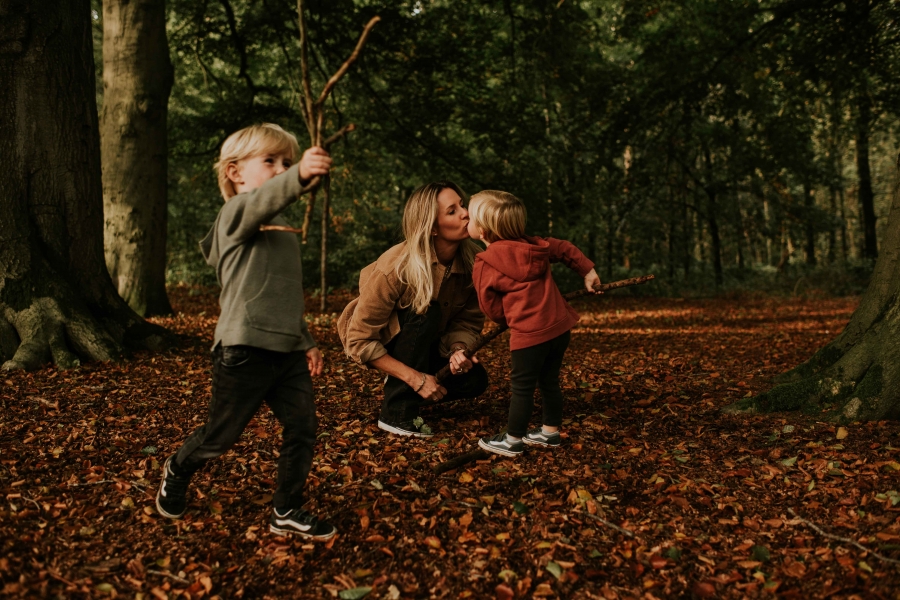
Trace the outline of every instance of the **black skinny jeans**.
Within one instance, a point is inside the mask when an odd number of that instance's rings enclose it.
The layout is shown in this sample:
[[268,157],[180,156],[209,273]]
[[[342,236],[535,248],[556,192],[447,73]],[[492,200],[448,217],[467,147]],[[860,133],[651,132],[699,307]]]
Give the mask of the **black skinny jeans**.
[[512,395],[510,405],[507,433],[514,437],[523,437],[527,430],[534,404],[534,393],[537,386],[541,391],[543,402],[543,425],[560,427],[562,420],[563,397],[560,386],[559,376],[564,354],[569,344],[571,335],[569,331],[555,338],[540,344],[511,352],[512,371],[511,376],[511,385]]
[[[437,302],[432,302],[424,314],[417,314],[412,308],[398,312],[401,330],[386,347],[390,356],[423,373],[433,374],[448,363],[448,359],[439,355],[441,308]],[[408,424],[418,416],[422,397],[403,381],[389,375],[385,384],[380,420],[390,424]],[[448,391],[447,400],[477,397],[486,390],[488,383],[487,373],[480,364],[475,364],[468,372],[450,376],[441,383]]]
[[300,508],[304,502],[303,491],[312,463],[317,421],[312,382],[304,351],[282,353],[249,346],[217,347],[213,353],[212,394],[207,422],[188,437],[177,453],[174,461],[176,474],[189,475],[197,471],[209,460],[225,453],[234,445],[265,400],[283,427],[283,437],[278,464],[277,488],[273,503],[280,510]]

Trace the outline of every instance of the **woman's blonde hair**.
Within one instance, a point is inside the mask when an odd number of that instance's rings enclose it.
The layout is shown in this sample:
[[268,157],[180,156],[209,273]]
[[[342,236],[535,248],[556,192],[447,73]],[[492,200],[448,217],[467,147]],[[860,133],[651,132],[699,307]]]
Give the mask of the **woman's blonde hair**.
[[470,200],[469,211],[470,220],[484,231],[484,235],[487,241],[491,243],[498,240],[518,239],[524,236],[527,217],[526,207],[516,196],[507,192],[491,190],[484,190],[473,195]]
[[[439,209],[438,196],[445,189],[452,189],[461,197],[461,204],[465,204],[465,194],[455,183],[448,181],[438,181],[421,186],[412,193],[405,206],[402,223],[403,235],[406,241],[405,253],[397,264],[396,271],[401,283],[409,287],[413,293],[408,305],[401,307],[411,306],[416,313],[421,314],[426,311],[431,301],[434,283],[432,269],[432,265],[436,259],[432,233],[438,218]],[[467,271],[471,272],[478,246],[469,239],[465,239],[460,245],[458,252]]]
[[294,135],[286,131],[276,124],[268,123],[261,123],[244,128],[230,135],[222,145],[219,158],[213,167],[217,171],[219,188],[226,202],[237,193],[226,173],[227,166],[244,159],[269,153],[276,154],[284,152],[290,155],[292,165],[296,161],[300,152],[298,141]]

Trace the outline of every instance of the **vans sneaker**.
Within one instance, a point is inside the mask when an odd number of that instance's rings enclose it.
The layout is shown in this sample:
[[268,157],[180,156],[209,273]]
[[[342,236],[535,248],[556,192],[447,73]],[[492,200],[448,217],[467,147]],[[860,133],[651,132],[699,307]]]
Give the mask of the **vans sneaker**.
[[281,515],[277,509],[273,509],[270,525],[270,531],[276,534],[284,536],[290,534],[295,534],[307,539],[324,541],[332,538],[336,532],[336,528],[327,522],[320,520],[307,510],[301,509],[290,510]]
[[403,436],[410,436],[420,438],[430,438],[434,435],[429,426],[424,423],[420,416],[414,420],[409,422],[391,423],[381,420],[378,421],[378,427],[383,430],[392,433]]
[[159,513],[167,518],[176,519],[182,518],[186,510],[187,499],[186,494],[190,480],[190,476],[181,476],[175,473],[172,466],[176,455],[172,454],[166,460],[163,467],[163,477],[156,498],[156,506]]
[[504,432],[491,437],[484,437],[479,440],[479,447],[490,452],[506,456],[514,457],[520,455],[524,450],[524,445],[522,441],[513,441],[509,439],[508,435]]
[[560,445],[561,439],[560,435],[558,431],[549,434],[543,433],[541,426],[528,432],[523,438],[523,443],[530,445],[549,447],[556,447]]

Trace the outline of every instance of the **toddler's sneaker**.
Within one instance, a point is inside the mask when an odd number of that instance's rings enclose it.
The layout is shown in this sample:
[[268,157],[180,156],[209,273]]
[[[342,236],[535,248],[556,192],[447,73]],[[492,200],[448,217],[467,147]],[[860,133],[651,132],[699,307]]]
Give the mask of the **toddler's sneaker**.
[[487,451],[501,455],[514,457],[520,455],[524,450],[524,445],[522,441],[513,441],[509,439],[506,433],[501,433],[491,437],[484,437],[479,440],[479,447]]
[[178,519],[182,518],[186,510],[187,499],[186,494],[190,480],[190,476],[181,476],[175,473],[173,466],[175,455],[173,454],[166,459],[163,468],[163,477],[156,498],[156,506],[159,513],[167,518]]
[[549,434],[543,433],[542,427],[539,427],[530,431],[523,437],[524,444],[548,447],[556,447],[560,445],[561,438],[558,431]]
[[320,520],[307,510],[303,509],[296,509],[290,510],[281,515],[277,509],[273,509],[270,525],[270,531],[279,535],[295,534],[304,538],[323,541],[331,539],[336,534],[336,528],[327,522]]

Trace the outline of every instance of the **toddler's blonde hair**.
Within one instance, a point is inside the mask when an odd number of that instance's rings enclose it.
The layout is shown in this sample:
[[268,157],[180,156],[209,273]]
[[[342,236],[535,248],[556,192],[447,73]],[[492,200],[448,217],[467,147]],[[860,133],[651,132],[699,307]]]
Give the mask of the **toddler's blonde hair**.
[[261,123],[244,128],[230,135],[223,143],[218,160],[213,167],[217,172],[219,189],[226,201],[237,194],[233,184],[227,177],[226,170],[228,165],[236,163],[241,160],[269,153],[276,154],[284,152],[290,155],[291,164],[296,162],[300,153],[299,145],[295,136],[273,123]]
[[526,207],[516,196],[508,192],[492,190],[484,190],[472,196],[469,203],[469,219],[484,231],[484,235],[487,241],[492,243],[498,240],[518,239],[524,236],[527,217]]

